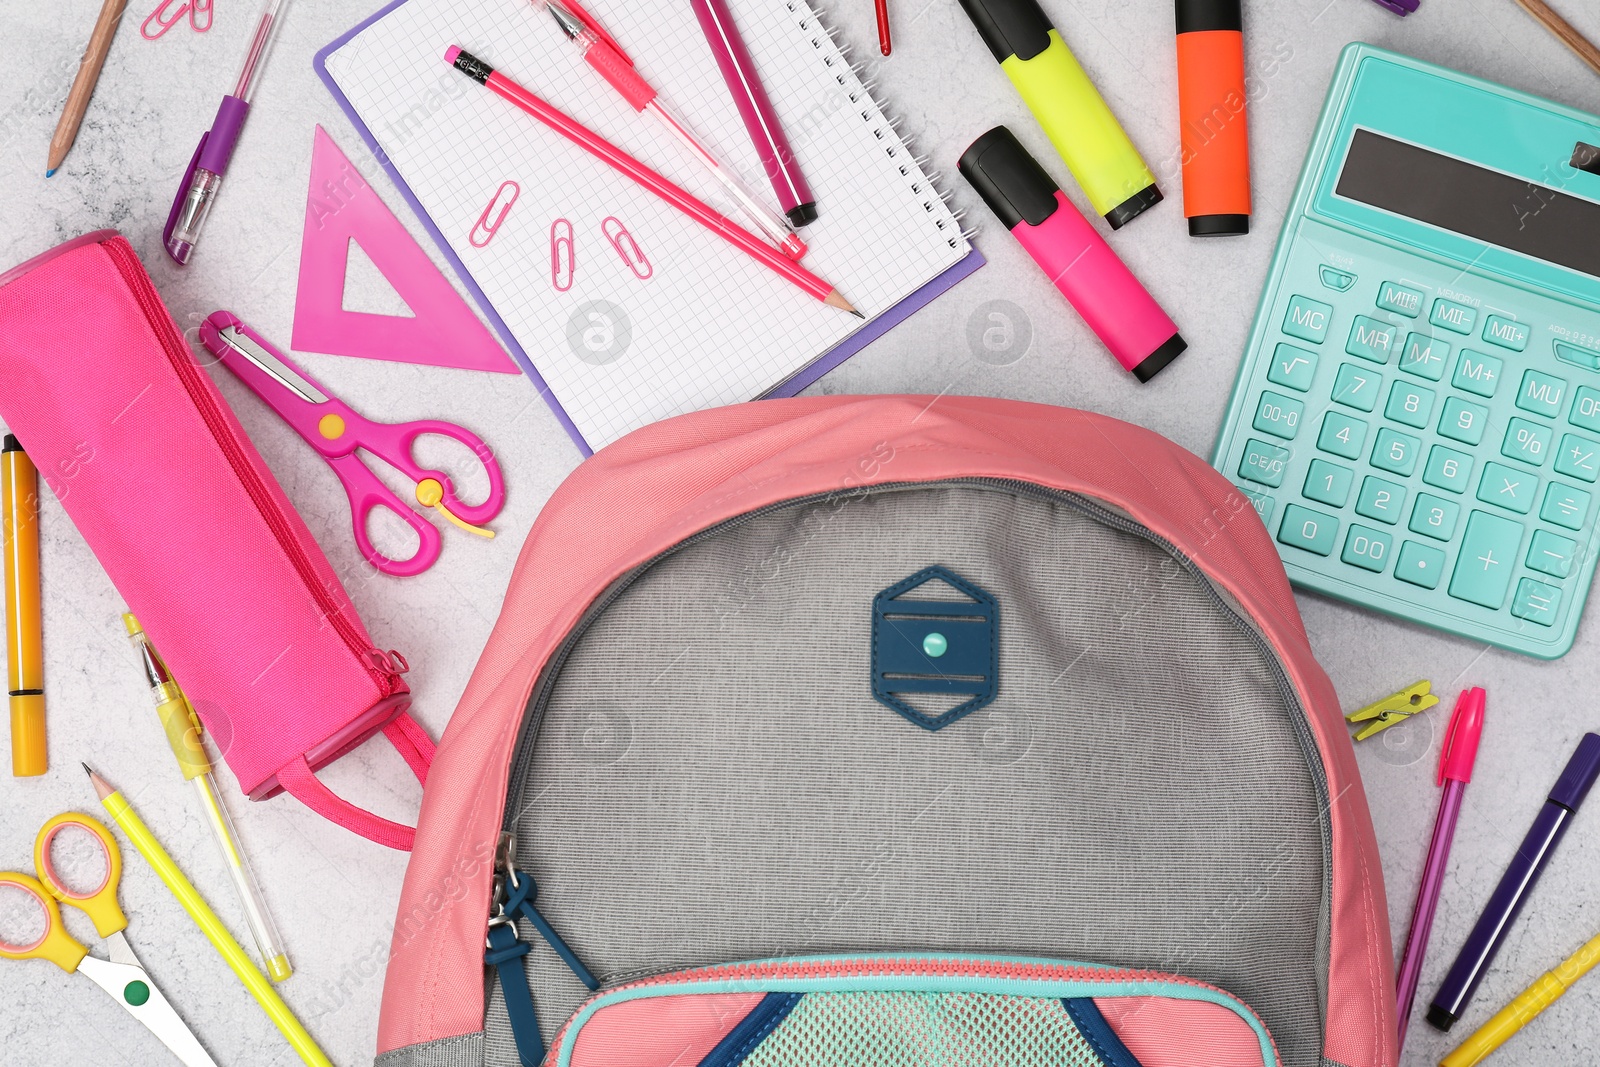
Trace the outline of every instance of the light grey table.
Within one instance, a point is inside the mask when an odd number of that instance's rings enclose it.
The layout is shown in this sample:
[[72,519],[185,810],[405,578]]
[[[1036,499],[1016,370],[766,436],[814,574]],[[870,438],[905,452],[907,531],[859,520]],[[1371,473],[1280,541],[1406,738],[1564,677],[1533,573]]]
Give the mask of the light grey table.
[[[1340,47],[1363,39],[1590,110],[1600,109],[1600,80],[1508,0],[1430,0],[1404,21],[1365,0],[1296,0],[1247,4],[1251,68],[1276,57],[1251,106],[1256,231],[1246,239],[1191,242],[1180,219],[1171,5],[1051,0],[1045,4],[1161,178],[1170,199],[1112,243],[1181,324],[1191,350],[1151,385],[1140,387],[1118,367],[953,172],[959,153],[978,133],[1004,120],[1060,173],[1059,165],[953,0],[892,0],[897,52],[879,62],[870,0],[821,0],[821,7],[878,77],[877,95],[898,113],[973,224],[990,266],[818,384],[823,393],[937,392],[1014,397],[1093,409],[1154,428],[1202,455],[1209,454],[1282,216]],[[131,238],[182,325],[227,306],[279,340],[290,334],[313,124],[322,123],[354,158],[366,150],[311,70],[310,56],[374,5],[300,1],[291,11],[196,267],[180,273],[161,255],[159,234],[178,174],[236,67],[255,3],[219,0],[215,30],[200,37],[181,27],[154,44],[124,25],[75,149],[56,178],[43,179],[46,143],[99,0],[4,4],[12,60],[0,67],[0,263],[9,265],[83,231],[116,226]],[[1484,684],[1492,695],[1485,749],[1467,801],[1422,992],[1429,996],[1579,734],[1599,727],[1600,630],[1591,619],[1566,659],[1542,664],[1304,595],[1300,602],[1315,648],[1351,708],[1425,677],[1447,696],[1445,707],[1359,751],[1383,853],[1395,940],[1402,938],[1437,800],[1432,767],[1450,699],[1462,685]],[[327,385],[378,419],[444,418],[465,422],[495,444],[512,486],[496,542],[449,536],[442,562],[418,579],[365,581],[350,590],[372,633],[411,658],[418,716],[435,735],[442,731],[492,625],[523,532],[579,456],[533,389],[521,378],[297,355]],[[235,917],[220,864],[149,714],[148,697],[118,623],[121,601],[53,498],[43,510],[52,771],[41,780],[0,779],[0,867],[23,865],[40,821],[65,808],[96,809],[76,762],[90,760],[120,784],[198,883],[216,888],[220,910]],[[405,858],[351,836],[289,801],[233,806],[299,970],[282,991],[341,1066],[371,1061],[385,956]],[[297,1061],[145,866],[132,861],[122,884],[132,944],[222,1065],[286,1065]],[[0,965],[0,1059],[7,1063],[165,1064],[161,1047],[93,989],[44,964]],[[1478,994],[1473,1023],[1600,930],[1600,810],[1584,813]],[[339,571],[355,571],[346,500],[332,473],[226,374],[218,382]],[[1497,1062],[1560,1067],[1600,1060],[1600,976],[1593,977],[1522,1033]],[[396,819],[414,819],[419,793],[398,757],[373,743],[325,772],[331,786]],[[966,324],[988,301],[1005,298],[1025,309],[1030,344],[1001,358],[968,349]],[[61,355],[93,375],[98,357],[91,323],[63,324]],[[393,310],[395,298],[370,269],[353,278],[348,300],[360,310]],[[1428,1030],[1417,1012],[1405,1063],[1433,1063],[1453,1042]],[[1560,0],[1568,19],[1600,40],[1600,7],[1588,0]],[[127,19],[141,22],[154,0],[134,0]],[[81,938],[92,934],[75,912],[68,922]]]

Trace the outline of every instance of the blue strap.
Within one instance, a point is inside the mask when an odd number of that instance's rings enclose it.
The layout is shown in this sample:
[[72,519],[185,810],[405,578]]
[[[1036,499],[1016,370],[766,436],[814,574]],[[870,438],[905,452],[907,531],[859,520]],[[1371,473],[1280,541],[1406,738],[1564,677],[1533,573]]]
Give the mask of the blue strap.
[[802,993],[769,993],[700,1061],[698,1067],[738,1067],[755,1049],[787,1017],[802,998]]
[[532,924],[543,938],[584,985],[591,991],[599,990],[600,983],[552,927],[534,905],[537,892],[535,880],[524,872],[513,870],[508,881],[508,895],[504,906],[506,915],[513,916],[520,914]]
[[1095,1053],[1107,1067],[1141,1067],[1140,1063],[1108,1023],[1092,998],[1063,998],[1063,1005],[1076,1027]]
[[545,1047],[522,961],[532,947],[518,938],[513,923],[506,922],[490,927],[488,931],[489,950],[485,954],[485,964],[496,968],[506,1004],[507,1012],[520,1060],[524,1067],[538,1067],[545,1054]]

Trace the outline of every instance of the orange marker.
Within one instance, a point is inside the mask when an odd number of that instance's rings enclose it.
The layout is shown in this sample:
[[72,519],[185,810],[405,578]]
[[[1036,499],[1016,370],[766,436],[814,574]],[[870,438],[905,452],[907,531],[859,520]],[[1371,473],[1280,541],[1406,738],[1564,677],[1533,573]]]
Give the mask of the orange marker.
[[1245,74],[1240,0],[1176,0],[1177,48],[1183,199],[1191,237],[1248,234],[1251,208]]
[[3,517],[7,655],[13,775],[20,778],[43,775],[47,770],[41,627],[40,569],[38,518],[38,472],[14,437],[6,434],[0,458],[0,507]]

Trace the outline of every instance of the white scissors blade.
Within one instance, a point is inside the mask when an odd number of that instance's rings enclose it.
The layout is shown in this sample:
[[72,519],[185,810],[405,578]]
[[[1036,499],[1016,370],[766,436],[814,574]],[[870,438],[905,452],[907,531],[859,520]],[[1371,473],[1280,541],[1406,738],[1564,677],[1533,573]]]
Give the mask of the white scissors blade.
[[96,983],[161,1040],[164,1045],[187,1067],[218,1067],[142,967],[133,964],[108,961],[86,955],[76,970]]
[[296,371],[234,326],[229,326],[219,332],[224,342],[242,354],[277,382],[309,403],[318,404],[327,402],[329,398]]

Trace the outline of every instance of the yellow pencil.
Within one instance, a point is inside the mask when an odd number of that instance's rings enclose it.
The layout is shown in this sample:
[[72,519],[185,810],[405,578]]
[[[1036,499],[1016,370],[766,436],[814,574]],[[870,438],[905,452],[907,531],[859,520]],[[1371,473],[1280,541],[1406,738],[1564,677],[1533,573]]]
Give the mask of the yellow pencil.
[[1600,962],[1600,936],[1596,936],[1552,971],[1546,973],[1453,1051],[1440,1061],[1440,1067],[1473,1067],[1496,1050],[1551,1004],[1565,993],[1569,987]]
[[85,769],[105,810],[154,870],[305,1063],[317,1067],[334,1067],[330,1061],[266,978],[122,795],[85,764]]

